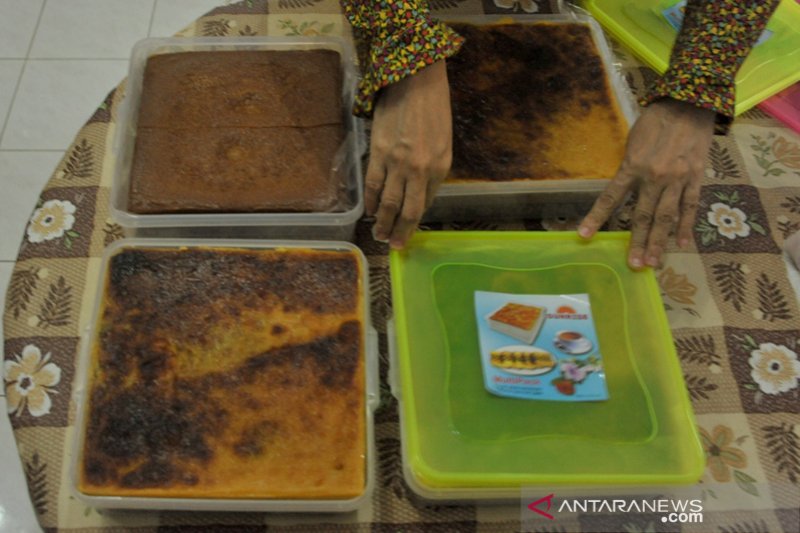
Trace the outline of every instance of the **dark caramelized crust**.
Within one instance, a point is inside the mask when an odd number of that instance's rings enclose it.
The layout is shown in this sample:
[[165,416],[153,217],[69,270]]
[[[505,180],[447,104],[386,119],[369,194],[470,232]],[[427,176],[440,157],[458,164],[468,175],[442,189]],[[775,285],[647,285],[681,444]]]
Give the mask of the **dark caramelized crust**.
[[257,128],[281,126],[307,127],[342,123],[342,87],[341,60],[337,51],[312,50],[209,52],[193,52],[156,55],[148,59],[144,73],[138,125],[144,127],[168,127],[183,128],[206,127],[240,127]]
[[558,24],[545,23],[480,26],[458,23],[451,26],[467,40],[459,53],[447,61],[453,112],[453,162],[449,181],[472,180],[499,181],[525,179],[605,178],[613,176],[622,158],[627,127],[615,100],[600,56],[588,25],[579,23]]
[[79,488],[83,493],[101,495],[231,498],[351,498],[363,492],[365,480],[365,424],[362,311],[359,262],[352,253],[303,250],[252,251],[227,249],[128,249],[112,257],[92,364]]
[[225,128],[187,130],[139,128],[132,165],[129,209],[136,213],[228,212],[325,212],[333,210],[337,206],[345,181],[340,170],[333,169],[336,154],[345,139],[341,125],[307,128],[279,128],[259,129]]
[[333,50],[313,50],[198,52],[175,53],[151,56],[146,63],[138,112],[137,132],[131,166],[127,209],[134,213],[330,212],[341,208],[348,172],[336,154],[345,142],[341,56]]

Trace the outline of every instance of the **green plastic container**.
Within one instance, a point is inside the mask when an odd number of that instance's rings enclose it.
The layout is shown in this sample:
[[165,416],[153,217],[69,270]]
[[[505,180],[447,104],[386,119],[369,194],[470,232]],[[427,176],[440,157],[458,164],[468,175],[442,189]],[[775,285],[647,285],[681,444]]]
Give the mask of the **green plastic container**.
[[[653,271],[634,272],[625,265],[629,233],[600,233],[588,244],[571,232],[417,232],[404,251],[390,252],[394,323],[390,326],[391,364],[390,381],[400,409],[406,482],[421,496],[434,499],[514,498],[524,486],[617,487],[635,488],[688,485],[700,479],[705,463],[690,404]],[[524,294],[589,294],[606,375],[610,400],[598,402],[563,402],[522,400],[498,397],[484,390],[472,294],[477,290]]]
[[[773,34],[769,39],[754,47],[736,76],[736,115],[741,114],[766,99],[800,80],[800,6],[793,0],[783,0],[773,15],[767,27]],[[674,2],[662,0],[586,0],[584,5],[610,34],[625,45],[646,64],[661,73],[666,71],[671,51],[677,32],[662,15],[663,9]]]

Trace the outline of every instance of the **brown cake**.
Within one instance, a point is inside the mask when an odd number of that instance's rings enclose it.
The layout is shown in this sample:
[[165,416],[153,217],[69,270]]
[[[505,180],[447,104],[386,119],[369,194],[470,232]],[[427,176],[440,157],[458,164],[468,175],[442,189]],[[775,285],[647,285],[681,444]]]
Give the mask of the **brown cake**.
[[241,212],[322,212],[336,210],[346,186],[344,173],[335,171],[337,161],[334,156],[345,140],[343,121],[341,58],[335,50],[313,50],[201,52],[171,53],[149,57],[145,68],[138,114],[137,132],[130,173],[128,210],[134,213]]
[[206,52],[175,53],[152,56],[148,59],[144,74],[138,125],[142,127],[173,127],[177,128],[236,127],[260,128],[271,127],[301,127],[340,124],[342,120],[342,84],[340,55],[334,50],[313,50]]
[[614,175],[623,157],[627,127],[616,101],[589,26],[581,23],[542,23],[482,26],[458,23],[451,26],[467,40],[460,53],[447,60],[453,111],[453,163],[448,182],[600,178],[609,178]]
[[268,251],[206,248],[172,249],[122,249],[110,262],[90,365],[83,450],[78,467],[80,492],[105,496],[300,499],[348,499],[364,493],[366,444],[362,264],[355,253],[298,249]]
[[[309,128],[286,128],[277,139],[273,128],[202,128],[195,130],[180,130],[153,128],[140,128],[137,137],[137,156],[133,161],[131,174],[138,177],[131,183],[130,208],[136,213],[195,212],[248,212],[257,211],[268,205],[272,211],[295,212],[323,212],[331,210],[337,205],[339,187],[344,178],[331,170],[331,164],[344,139],[341,127],[335,124]],[[285,154],[301,154],[294,159],[287,158]],[[312,152],[316,157],[304,156]]]

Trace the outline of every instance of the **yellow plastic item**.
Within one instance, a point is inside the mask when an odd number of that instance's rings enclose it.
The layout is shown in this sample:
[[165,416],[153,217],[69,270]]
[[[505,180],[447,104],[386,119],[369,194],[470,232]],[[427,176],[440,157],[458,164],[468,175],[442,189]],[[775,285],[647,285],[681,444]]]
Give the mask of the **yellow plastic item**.
[[[588,244],[571,232],[437,232],[417,232],[405,250],[390,252],[396,344],[393,349],[392,380],[400,405],[406,479],[414,490],[429,498],[480,498],[525,486],[634,487],[693,484],[700,478],[705,464],[689,399],[653,271],[634,272],[625,264],[629,233],[601,232]],[[558,402],[521,400],[494,396],[484,389],[473,299],[476,290],[523,294],[589,294],[599,343],[605,367],[609,399],[601,402]]]
[[[736,99],[735,114],[740,114],[800,80],[800,5],[794,0],[782,0],[766,28],[773,34],[762,43],[755,46],[743,64],[736,77]],[[663,16],[664,9],[677,2],[660,0],[585,0],[585,7],[611,35],[625,45],[646,64],[661,73],[667,70],[670,54],[678,31]]]

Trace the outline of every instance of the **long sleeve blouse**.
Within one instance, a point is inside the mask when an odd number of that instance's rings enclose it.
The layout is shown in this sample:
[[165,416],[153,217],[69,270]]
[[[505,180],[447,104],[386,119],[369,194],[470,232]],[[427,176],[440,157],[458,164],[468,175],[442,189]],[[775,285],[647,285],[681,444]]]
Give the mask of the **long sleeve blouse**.
[[[642,100],[643,106],[665,97],[691,103],[699,107],[715,111],[722,126],[728,125],[734,115],[735,91],[735,75],[765,27],[780,0],[689,0],[686,5],[683,24],[673,48],[668,68],[648,89]],[[435,62],[455,54],[463,43],[463,39],[449,27],[433,18],[425,0],[340,0],[346,15],[356,33],[367,42],[368,56],[354,109],[355,114],[370,117],[376,97],[383,88],[404,78]]]

